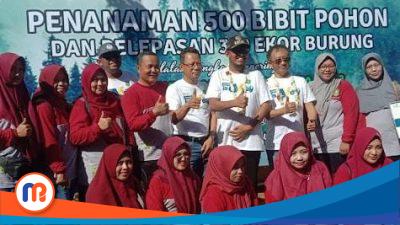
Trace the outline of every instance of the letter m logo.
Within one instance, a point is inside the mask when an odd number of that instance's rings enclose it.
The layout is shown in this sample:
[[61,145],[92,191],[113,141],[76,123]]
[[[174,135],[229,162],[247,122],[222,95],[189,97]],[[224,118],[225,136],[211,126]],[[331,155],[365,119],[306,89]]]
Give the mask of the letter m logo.
[[[28,199],[28,193],[30,189],[31,191],[32,201],[35,202],[38,200],[38,194],[39,196],[39,201],[44,202],[46,199],[46,186],[42,183],[35,183],[37,184],[30,183],[26,183],[23,187],[23,201],[26,202],[30,199]],[[40,188],[39,191],[38,193],[38,188]]]

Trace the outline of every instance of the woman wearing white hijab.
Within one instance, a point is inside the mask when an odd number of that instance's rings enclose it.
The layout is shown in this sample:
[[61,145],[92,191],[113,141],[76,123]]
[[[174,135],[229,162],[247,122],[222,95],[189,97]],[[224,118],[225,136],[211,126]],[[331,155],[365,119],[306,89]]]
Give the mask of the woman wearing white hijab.
[[364,78],[358,91],[358,95],[360,99],[360,110],[366,117],[366,123],[368,127],[372,127],[378,130],[382,137],[382,143],[385,150],[385,154],[394,160],[398,160],[400,157],[400,148],[399,141],[392,118],[389,105],[395,101],[399,101],[399,94],[397,89],[385,68],[381,57],[376,53],[368,53],[362,59],[362,66],[364,73]]
[[325,162],[331,173],[334,173],[340,164],[344,162],[354,139],[359,119],[359,101],[356,93],[350,83],[337,77],[337,65],[335,57],[329,53],[322,53],[316,58],[315,67],[314,80],[310,86],[316,98],[316,107],[318,114],[318,119],[317,128],[315,132],[310,133],[313,148],[315,152],[315,157],[320,160]]

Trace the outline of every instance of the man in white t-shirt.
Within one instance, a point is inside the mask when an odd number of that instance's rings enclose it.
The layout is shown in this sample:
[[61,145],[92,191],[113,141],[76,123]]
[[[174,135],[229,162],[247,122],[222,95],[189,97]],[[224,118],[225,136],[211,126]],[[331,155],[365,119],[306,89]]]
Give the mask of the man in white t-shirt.
[[121,60],[120,51],[115,44],[111,43],[102,44],[98,50],[98,57],[97,62],[105,71],[108,78],[108,90],[113,92],[121,96],[132,84],[138,80],[138,77],[133,74],[126,71],[122,71],[120,68],[121,64]]
[[217,133],[218,145],[232,145],[239,149],[246,156],[246,172],[253,182],[255,188],[257,184],[257,174],[261,151],[264,151],[264,144],[261,130],[259,122],[269,113],[271,97],[262,74],[258,71],[250,71],[246,70],[246,64],[249,54],[249,41],[240,35],[236,35],[228,40],[226,54],[229,59],[229,63],[228,67],[216,71],[212,74],[206,96],[209,100],[210,108],[215,111],[218,111]]
[[169,109],[171,113],[173,128],[173,134],[181,137],[188,143],[192,150],[191,161],[191,165],[194,171],[201,177],[203,176],[204,166],[203,158],[206,158],[209,153],[212,149],[214,145],[214,140],[216,132],[216,125],[217,121],[215,112],[210,112],[208,101],[204,96],[204,92],[198,85],[198,80],[202,69],[200,53],[195,48],[189,47],[181,51],[180,58],[180,67],[183,73],[183,78],[175,82],[169,86],[166,92],[166,101],[169,105]]
[[275,45],[267,52],[268,64],[273,68],[273,73],[270,78],[267,79],[267,84],[273,99],[272,108],[268,117],[266,137],[266,147],[268,159],[271,166],[273,166],[273,162],[280,148],[282,138],[288,133],[295,131],[299,131],[304,132],[303,109],[305,108],[308,120],[307,123],[307,130],[311,131],[315,130],[315,124],[317,113],[313,102],[316,100],[309,86],[304,78],[299,76],[294,76],[289,73],[289,61],[290,63],[289,49],[283,45]]

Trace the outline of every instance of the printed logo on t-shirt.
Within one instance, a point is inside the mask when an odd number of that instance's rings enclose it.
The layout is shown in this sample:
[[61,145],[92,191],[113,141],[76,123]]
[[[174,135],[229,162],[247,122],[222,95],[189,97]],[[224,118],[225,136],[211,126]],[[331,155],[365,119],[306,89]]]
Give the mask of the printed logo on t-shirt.
[[230,83],[228,82],[222,82],[222,85],[223,91],[229,91],[230,89]]
[[245,93],[247,92],[252,93],[254,90],[253,84],[252,86],[249,80],[244,83],[239,84],[239,85],[235,83],[222,82],[223,91],[228,91],[232,93]]
[[191,100],[192,96],[187,95],[182,97],[184,97],[184,99],[185,103],[189,102]]
[[274,75],[269,79],[269,84],[271,96],[275,99],[282,105],[284,105],[287,99],[291,102],[296,102],[294,103],[300,104],[300,89],[297,87],[296,82],[293,76],[290,77],[290,83],[287,87],[282,87],[281,84]]
[[271,89],[270,91],[272,98],[277,99],[281,104],[285,104],[286,98],[289,98],[289,101],[292,102],[298,102],[299,100],[299,96],[300,90],[297,88],[288,88],[285,90],[282,88],[274,88],[276,89]]
[[286,97],[286,95],[283,89],[272,89],[270,90],[272,98],[277,98],[279,100],[282,98]]

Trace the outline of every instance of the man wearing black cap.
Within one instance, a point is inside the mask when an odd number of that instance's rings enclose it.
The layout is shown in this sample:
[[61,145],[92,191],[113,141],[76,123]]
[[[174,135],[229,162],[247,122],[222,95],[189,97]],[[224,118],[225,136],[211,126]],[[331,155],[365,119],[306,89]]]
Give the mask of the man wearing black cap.
[[264,143],[259,122],[267,115],[270,110],[270,106],[269,101],[272,99],[262,74],[258,71],[247,71],[246,64],[249,54],[249,41],[240,35],[235,35],[228,40],[226,47],[226,54],[229,60],[228,67],[215,71],[211,76],[206,96],[209,100],[210,109],[218,112],[218,128],[217,133],[218,145],[231,145],[236,147],[246,156],[246,172],[253,182],[254,187],[256,187],[258,167],[260,158],[260,154],[264,149]]
[[127,72],[120,69],[121,64],[121,60],[120,51],[115,44],[111,43],[102,44],[98,50],[98,57],[97,62],[105,71],[107,75],[108,79],[108,90],[113,92],[119,95],[123,95],[126,89],[130,87],[132,84],[138,80],[135,75]]
[[211,110],[218,111],[218,128],[217,133],[218,145],[232,145],[239,149],[245,155],[247,163],[245,168],[247,174],[252,181],[255,189],[257,184],[257,176],[258,166],[260,159],[260,154],[264,149],[264,143],[259,122],[267,115],[270,110],[270,103],[271,97],[263,76],[260,71],[248,71],[246,68],[246,63],[249,56],[249,51],[250,45],[248,40],[239,35],[235,35],[228,40],[225,53],[229,60],[228,67],[215,71],[211,76],[206,96],[209,100]]

